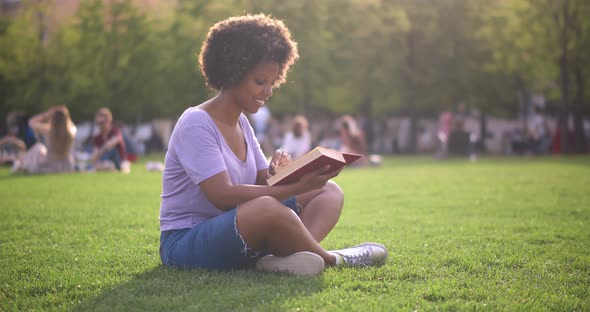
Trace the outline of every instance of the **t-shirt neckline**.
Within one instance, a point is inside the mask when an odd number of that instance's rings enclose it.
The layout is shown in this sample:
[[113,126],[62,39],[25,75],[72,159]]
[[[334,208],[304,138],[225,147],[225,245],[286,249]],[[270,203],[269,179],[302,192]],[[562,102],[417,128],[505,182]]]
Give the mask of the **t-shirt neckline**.
[[244,161],[239,158],[229,146],[225,138],[217,126],[213,118],[209,114],[208,112],[200,108],[195,108],[205,113],[208,119],[212,124],[217,134],[221,139],[224,145],[230,152],[230,153],[235,160],[242,165],[246,165],[250,156],[249,148],[250,144],[246,138],[246,133],[243,126],[242,117],[242,113],[239,118],[238,122],[242,131],[243,137],[246,144],[246,157]]

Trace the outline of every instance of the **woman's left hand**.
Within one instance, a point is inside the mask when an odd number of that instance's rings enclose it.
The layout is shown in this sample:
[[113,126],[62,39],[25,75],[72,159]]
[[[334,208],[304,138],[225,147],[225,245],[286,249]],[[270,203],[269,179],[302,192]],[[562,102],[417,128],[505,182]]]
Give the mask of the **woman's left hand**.
[[278,149],[273,156],[270,162],[269,167],[269,171],[270,175],[275,175],[276,173],[276,169],[283,167],[291,163],[291,156],[287,151],[282,149]]

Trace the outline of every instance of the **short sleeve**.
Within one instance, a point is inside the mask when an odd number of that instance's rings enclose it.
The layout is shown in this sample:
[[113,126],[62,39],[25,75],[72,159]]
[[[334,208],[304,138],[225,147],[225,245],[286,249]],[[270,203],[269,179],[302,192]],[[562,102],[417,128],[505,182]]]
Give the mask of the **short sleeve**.
[[193,115],[186,116],[188,120],[184,120],[175,136],[172,147],[174,150],[178,160],[190,179],[197,185],[203,181],[217,174],[227,170],[221,151],[220,144],[214,128],[203,118],[193,111]]

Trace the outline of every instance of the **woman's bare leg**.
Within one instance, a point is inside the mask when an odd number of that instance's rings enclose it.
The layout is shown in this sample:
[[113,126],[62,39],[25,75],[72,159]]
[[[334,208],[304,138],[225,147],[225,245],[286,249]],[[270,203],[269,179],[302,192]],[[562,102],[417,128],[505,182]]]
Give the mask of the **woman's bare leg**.
[[300,218],[307,229],[318,243],[324,239],[335,226],[340,216],[342,210],[344,199],[342,190],[336,183],[329,181],[322,189],[310,192],[297,196],[298,203],[302,205],[303,209]]
[[237,229],[248,246],[255,251],[266,250],[270,251],[273,255],[284,257],[300,251],[309,251],[321,256],[326,264],[333,265],[336,260],[334,256],[324,250],[293,211],[284,207],[281,202],[271,197],[260,197],[240,205],[237,210]]

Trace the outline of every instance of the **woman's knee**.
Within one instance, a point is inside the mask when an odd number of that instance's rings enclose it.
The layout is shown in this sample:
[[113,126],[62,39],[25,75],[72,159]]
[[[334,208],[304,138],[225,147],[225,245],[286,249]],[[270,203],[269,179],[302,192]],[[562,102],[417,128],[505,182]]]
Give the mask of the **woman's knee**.
[[266,226],[289,221],[293,218],[297,217],[292,210],[285,207],[281,202],[274,198],[269,196],[264,196],[249,201],[243,204],[238,207],[238,221],[243,218],[247,222],[256,223],[257,226]]
[[326,196],[330,196],[332,200],[342,203],[344,199],[344,195],[343,191],[339,186],[339,185],[332,181],[328,181],[328,182],[324,187],[324,191],[326,195]]
[[237,230],[248,245],[255,250],[261,250],[270,238],[287,229],[295,223],[300,221],[296,214],[290,209],[283,206],[281,202],[271,197],[261,197],[242,204],[237,208],[236,223]]
[[343,195],[344,195],[342,190],[339,186],[338,184],[331,180],[327,182],[325,186],[325,190],[329,192],[332,192],[338,196],[343,197]]

